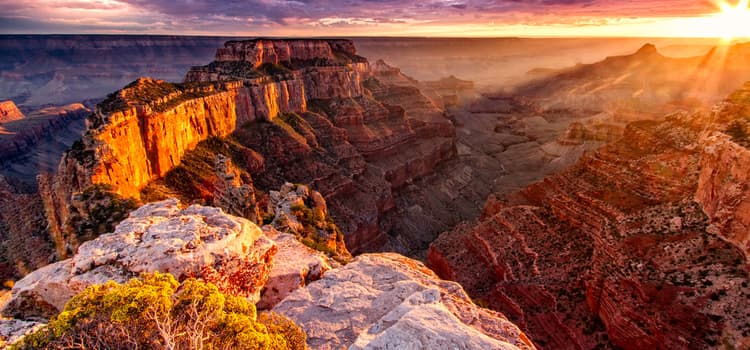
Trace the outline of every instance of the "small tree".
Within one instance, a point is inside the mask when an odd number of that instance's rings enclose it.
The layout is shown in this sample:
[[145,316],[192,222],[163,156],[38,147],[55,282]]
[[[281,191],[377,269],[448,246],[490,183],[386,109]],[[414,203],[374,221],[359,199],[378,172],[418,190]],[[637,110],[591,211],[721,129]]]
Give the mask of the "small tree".
[[83,348],[88,349],[164,349],[168,350],[191,349],[306,349],[306,335],[291,321],[277,314],[263,314],[258,318],[255,306],[243,298],[221,293],[215,285],[189,278],[180,285],[171,274],[145,274],[122,285],[113,282],[92,286],[71,299],[61,313],[51,320],[48,326],[27,337],[15,345],[15,349],[34,349],[38,348],[57,349]]

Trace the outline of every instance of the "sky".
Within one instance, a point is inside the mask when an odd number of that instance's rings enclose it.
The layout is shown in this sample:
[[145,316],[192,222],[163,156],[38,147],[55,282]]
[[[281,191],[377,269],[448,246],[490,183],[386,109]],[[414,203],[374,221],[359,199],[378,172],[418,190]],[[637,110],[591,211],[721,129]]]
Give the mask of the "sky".
[[[101,33],[267,36],[422,36],[453,37],[550,36],[583,37],[595,36],[642,37],[722,37],[728,31],[750,36],[750,29],[732,29],[727,21],[715,14],[719,11],[718,3],[707,0],[425,0],[421,1],[401,0],[291,0],[28,0],[0,0],[0,34]],[[750,18],[740,18],[735,22],[749,28]],[[726,0],[731,3],[741,1],[747,6],[747,0]]]

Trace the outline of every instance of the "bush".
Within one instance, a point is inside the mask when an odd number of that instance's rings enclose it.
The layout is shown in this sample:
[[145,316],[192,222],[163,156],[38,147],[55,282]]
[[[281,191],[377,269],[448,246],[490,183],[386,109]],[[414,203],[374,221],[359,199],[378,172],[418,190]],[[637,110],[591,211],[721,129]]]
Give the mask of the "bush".
[[277,314],[256,314],[255,306],[243,298],[221,293],[215,285],[189,278],[180,285],[171,274],[147,274],[121,285],[111,281],[105,284],[92,286],[71,299],[60,314],[51,320],[48,326],[25,338],[13,347],[17,349],[67,349],[71,348],[106,349],[306,349],[306,334],[290,320]]

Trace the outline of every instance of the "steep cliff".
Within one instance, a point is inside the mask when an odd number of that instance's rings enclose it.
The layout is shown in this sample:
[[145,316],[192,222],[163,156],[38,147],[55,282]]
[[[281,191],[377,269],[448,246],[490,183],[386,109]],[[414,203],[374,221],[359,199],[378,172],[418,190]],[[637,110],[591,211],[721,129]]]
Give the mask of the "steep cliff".
[[16,115],[10,110],[9,114],[5,116],[6,120],[2,120],[3,116],[0,114],[0,159],[2,159],[2,163],[7,163],[22,155],[43,139],[43,138],[55,135],[59,130],[64,129],[70,124],[83,119],[91,113],[89,109],[79,103],[56,107],[48,107],[32,112],[28,116]]
[[116,196],[138,198],[145,195],[154,200],[177,194],[184,199],[212,202],[216,175],[213,169],[216,155],[222,154],[251,174],[257,188],[266,193],[288,182],[309,184],[328,198],[331,214],[339,224],[352,251],[373,250],[384,244],[389,226],[387,215],[393,209],[392,191],[402,187],[412,179],[429,174],[437,164],[455,154],[455,131],[440,109],[415,87],[396,87],[373,79],[367,61],[358,55],[352,43],[344,40],[251,40],[227,42],[217,53],[217,60],[206,66],[193,67],[182,84],[173,84],[143,77],[108,97],[89,119],[86,135],[65,155],[55,179],[41,179],[47,213],[54,236],[70,236],[70,197],[95,185],[106,185]]
[[14,103],[15,102],[8,100],[10,101],[0,101],[0,123],[5,123],[10,121],[19,120],[25,118],[23,114]]
[[750,344],[750,330],[746,322],[750,292],[746,253],[745,192],[744,152],[737,139],[725,135],[734,123],[744,123],[745,113],[737,113],[748,105],[739,93],[733,96],[711,114],[672,114],[663,122],[636,122],[626,128],[623,139],[584,157],[572,168],[511,195],[495,196],[488,201],[481,219],[477,223],[461,225],[443,235],[430,246],[428,263],[440,276],[460,282],[473,297],[486,301],[491,308],[502,312],[527,332],[537,345],[544,348],[588,349],[613,345],[627,349],[660,348],[716,348],[723,345],[744,348]]
[[720,124],[717,130],[708,129],[701,134],[700,147],[701,157],[697,191],[695,197],[711,220],[713,233],[721,236],[738,246],[745,253],[746,259],[750,254],[750,148],[749,126],[750,122],[750,83],[746,83],[743,89],[732,94],[729,99],[715,108],[713,119]]

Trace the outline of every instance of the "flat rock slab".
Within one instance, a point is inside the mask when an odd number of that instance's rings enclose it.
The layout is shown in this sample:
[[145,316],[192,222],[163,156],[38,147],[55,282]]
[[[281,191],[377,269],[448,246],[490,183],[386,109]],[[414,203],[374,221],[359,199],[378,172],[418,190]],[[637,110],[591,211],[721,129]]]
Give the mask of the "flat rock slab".
[[441,280],[421,263],[396,254],[385,253],[361,255],[346,266],[327,272],[323,278],[291,293],[273,310],[292,319],[306,331],[309,348],[319,349],[534,349],[533,345],[519,329],[499,313],[476,306],[457,283]]

